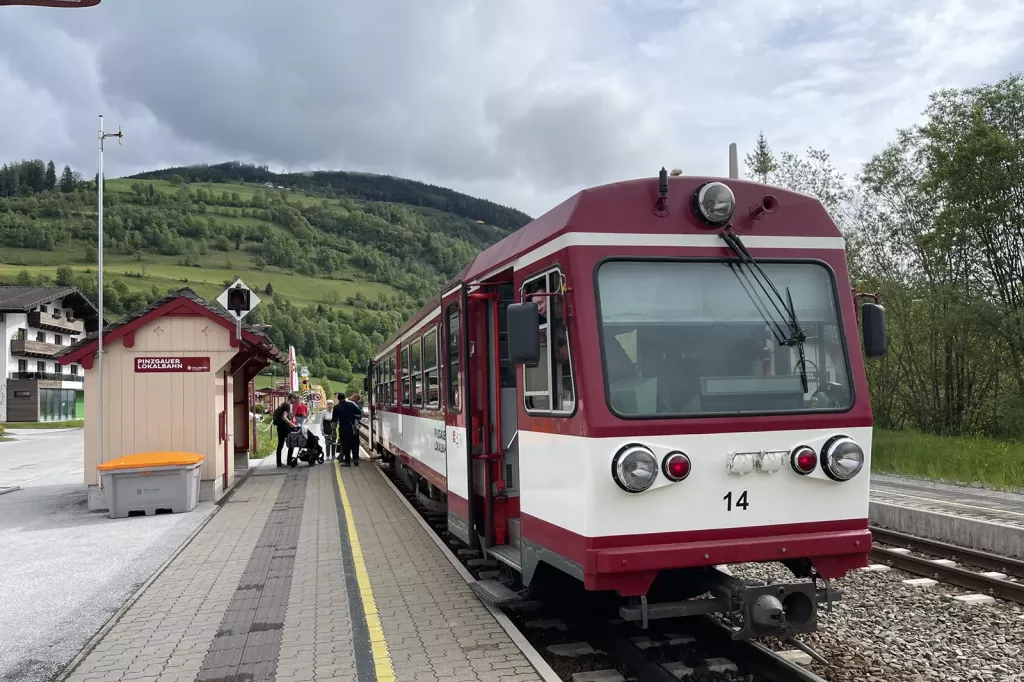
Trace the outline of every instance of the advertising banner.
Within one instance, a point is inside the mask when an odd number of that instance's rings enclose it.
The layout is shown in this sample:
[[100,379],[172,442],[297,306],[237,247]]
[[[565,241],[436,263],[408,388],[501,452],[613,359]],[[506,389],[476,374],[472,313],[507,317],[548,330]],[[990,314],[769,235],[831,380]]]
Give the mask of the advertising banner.
[[210,357],[135,357],[135,372],[140,373],[165,372],[209,372],[211,368]]

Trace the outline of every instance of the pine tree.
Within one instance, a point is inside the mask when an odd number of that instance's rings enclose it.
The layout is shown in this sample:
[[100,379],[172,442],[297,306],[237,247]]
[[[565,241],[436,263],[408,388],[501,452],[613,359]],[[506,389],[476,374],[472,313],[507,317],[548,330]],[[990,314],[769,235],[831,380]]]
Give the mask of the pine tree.
[[746,156],[744,160],[749,175],[755,180],[762,183],[768,183],[778,168],[778,164],[766,139],[762,130],[759,134],[754,151]]
[[57,181],[54,162],[50,160],[47,165],[46,170],[44,184],[44,188],[47,190],[51,190],[55,189]]
[[272,296],[274,292],[273,289],[272,285],[269,281],[264,288],[264,294],[271,296]]
[[73,191],[75,187],[75,179],[72,171],[69,165],[66,165],[62,173],[60,180],[60,191],[64,193],[69,193]]

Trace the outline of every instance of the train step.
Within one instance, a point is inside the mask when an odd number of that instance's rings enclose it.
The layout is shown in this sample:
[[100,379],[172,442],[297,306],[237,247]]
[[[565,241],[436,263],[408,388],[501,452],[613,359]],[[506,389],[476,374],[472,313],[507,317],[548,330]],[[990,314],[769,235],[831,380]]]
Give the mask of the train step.
[[487,548],[487,555],[495,559],[519,572],[522,570],[520,548],[512,545],[501,545]]
[[490,579],[488,580],[481,580],[471,583],[471,587],[480,599],[497,607],[517,603],[522,601],[522,597],[503,584],[495,580]]

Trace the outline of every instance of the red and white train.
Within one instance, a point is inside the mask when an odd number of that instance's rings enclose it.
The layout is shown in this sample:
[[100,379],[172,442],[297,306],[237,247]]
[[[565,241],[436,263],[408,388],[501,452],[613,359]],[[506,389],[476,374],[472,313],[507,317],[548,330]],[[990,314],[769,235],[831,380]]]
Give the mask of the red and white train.
[[[663,168],[659,176],[586,189],[483,252],[376,352],[369,373],[373,449],[392,462],[425,504],[447,515],[449,533],[509,568],[504,581],[481,581],[475,589],[497,603],[513,596],[508,589],[571,576],[589,590],[619,594],[623,619],[638,620],[723,610],[743,626],[736,638],[813,630],[818,603],[837,597],[827,582],[865,564],[872,544],[868,516],[872,415],[863,357],[885,354],[885,310],[852,292],[842,235],[818,199],[742,180],[668,176]],[[794,572],[795,582],[762,586],[731,578],[721,564],[781,561]],[[710,590],[713,599],[691,600]]]

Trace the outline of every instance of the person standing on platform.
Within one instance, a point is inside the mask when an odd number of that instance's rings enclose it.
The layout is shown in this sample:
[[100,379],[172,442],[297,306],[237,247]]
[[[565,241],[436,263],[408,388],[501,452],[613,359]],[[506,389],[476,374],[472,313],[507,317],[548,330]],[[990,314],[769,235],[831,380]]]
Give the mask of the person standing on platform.
[[353,394],[352,398],[346,399],[339,393],[339,402],[334,409],[334,420],[337,426],[341,450],[340,456],[342,460],[342,466],[359,465],[359,421],[361,417],[361,408],[353,399],[358,400],[358,394]]
[[309,411],[308,405],[302,401],[297,401],[295,408],[295,420],[298,425],[302,426],[308,417]]
[[322,431],[325,441],[327,450],[326,457],[331,460],[335,457],[336,447],[336,426],[333,420],[334,400],[328,400],[325,409],[322,414]]
[[[292,413],[294,406],[298,401],[298,397],[296,393],[290,393],[285,401],[274,411],[273,422],[277,429],[278,441],[276,452],[276,461],[277,467],[283,466],[282,461],[282,450],[288,435],[297,425],[292,417]],[[289,447],[287,456],[290,463],[292,459],[294,448]]]

